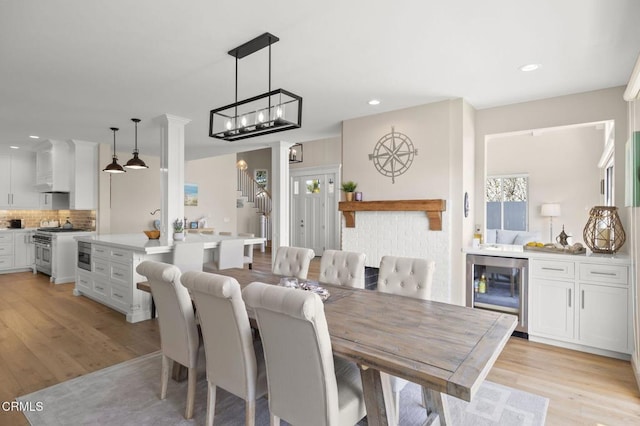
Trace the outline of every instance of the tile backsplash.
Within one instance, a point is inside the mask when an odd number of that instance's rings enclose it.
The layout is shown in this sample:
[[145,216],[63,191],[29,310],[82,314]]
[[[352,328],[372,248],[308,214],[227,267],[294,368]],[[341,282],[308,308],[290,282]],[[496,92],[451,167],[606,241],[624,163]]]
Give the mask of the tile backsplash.
[[8,227],[10,219],[22,219],[25,221],[24,228],[36,228],[40,227],[42,221],[57,221],[61,227],[68,217],[74,228],[83,229],[94,231],[96,214],[95,210],[0,210],[0,227]]

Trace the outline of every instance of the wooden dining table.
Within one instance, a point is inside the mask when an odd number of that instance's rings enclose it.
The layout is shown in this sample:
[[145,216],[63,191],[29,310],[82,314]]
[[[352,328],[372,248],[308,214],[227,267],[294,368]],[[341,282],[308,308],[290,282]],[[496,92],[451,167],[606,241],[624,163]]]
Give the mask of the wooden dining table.
[[[429,414],[427,424],[439,419],[441,425],[450,424],[445,394],[467,401],[471,401],[510,337],[517,324],[516,316],[432,301],[428,301],[373,291],[321,284],[331,293],[324,305],[334,355],[348,359],[358,364],[362,377],[368,424],[373,426],[397,423],[389,380],[379,374],[385,372],[405,379],[422,386]],[[278,285],[281,276],[263,272],[244,270],[240,275],[232,270],[222,270],[219,274],[233,276],[243,287],[255,281]]]

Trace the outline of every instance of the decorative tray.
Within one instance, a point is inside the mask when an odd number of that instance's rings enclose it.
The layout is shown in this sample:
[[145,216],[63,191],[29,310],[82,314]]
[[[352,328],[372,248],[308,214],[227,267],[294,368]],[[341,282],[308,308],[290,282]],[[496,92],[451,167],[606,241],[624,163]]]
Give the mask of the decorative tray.
[[558,248],[550,246],[541,247],[537,247],[524,245],[523,248],[526,251],[532,251],[549,253],[566,254],[574,255],[578,254],[582,254],[586,253],[586,247],[575,248],[571,247],[563,248]]
[[324,301],[328,299],[330,295],[329,291],[326,288],[319,286],[317,282],[311,281],[304,281],[299,284],[299,288],[303,290],[310,291],[320,296],[321,300]]
[[284,287],[295,288],[303,290],[312,292],[316,294],[320,297],[323,302],[327,300],[330,296],[329,292],[326,288],[319,286],[317,281],[307,281],[307,280],[299,282],[297,278],[293,277],[282,277],[280,281],[279,285]]

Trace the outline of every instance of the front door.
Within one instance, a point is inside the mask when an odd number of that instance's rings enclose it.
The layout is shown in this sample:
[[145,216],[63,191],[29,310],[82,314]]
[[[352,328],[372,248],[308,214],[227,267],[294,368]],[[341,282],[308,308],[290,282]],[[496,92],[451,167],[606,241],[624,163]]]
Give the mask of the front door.
[[337,195],[336,172],[324,172],[294,175],[291,176],[291,194],[292,198],[291,207],[292,212],[291,231],[292,246],[312,248],[317,256],[321,256],[325,249],[338,249],[337,232]]

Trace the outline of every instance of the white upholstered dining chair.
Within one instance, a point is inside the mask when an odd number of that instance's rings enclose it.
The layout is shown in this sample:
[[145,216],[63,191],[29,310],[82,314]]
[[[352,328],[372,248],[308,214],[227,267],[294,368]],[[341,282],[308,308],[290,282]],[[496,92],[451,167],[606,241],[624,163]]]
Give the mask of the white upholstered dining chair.
[[177,362],[188,368],[188,379],[187,400],[184,418],[189,419],[193,417],[196,383],[196,367],[198,355],[199,339],[192,302],[187,290],[180,282],[180,271],[177,266],[148,260],[139,264],[136,269],[139,274],[146,277],[150,285],[158,313],[158,319],[160,330],[162,358],[161,389],[160,398],[165,400],[167,391],[170,370],[173,362]]
[[175,241],[173,248],[173,264],[179,268],[181,273],[184,273],[190,271],[203,271],[204,247],[204,243],[200,242]]
[[[253,262],[253,255],[254,245],[252,244],[245,244],[244,247],[244,258],[243,260],[244,264],[248,264],[248,269],[254,269],[252,268]],[[251,233],[237,233],[238,237],[246,237],[251,238],[255,237],[255,234]]]
[[244,241],[240,239],[226,239],[220,241],[214,254],[214,260],[215,261],[203,264],[203,270],[207,272],[216,272],[214,271],[234,268],[243,268],[244,262]]
[[272,272],[277,275],[306,279],[308,274],[309,266],[311,261],[315,255],[314,251],[311,249],[295,247],[281,246],[277,250],[275,259],[272,268]]
[[325,250],[321,258],[320,267],[319,282],[322,283],[332,284],[364,289],[365,287],[365,263],[366,255],[362,253],[334,250]]
[[254,282],[243,289],[243,296],[248,306],[254,309],[263,344],[268,380],[268,399],[272,426],[279,425],[281,419],[295,425],[322,426],[354,425],[366,414],[359,369],[354,363],[333,356],[331,342],[322,302],[318,295],[301,290]]
[[255,425],[255,401],[267,393],[266,373],[260,340],[253,341],[249,320],[239,284],[234,278],[215,274],[200,272],[187,272],[181,276],[182,283],[190,291],[200,317],[200,324],[205,347],[208,388],[206,426],[212,426],[214,422],[216,395],[216,388],[220,387],[246,401],[245,424],[251,426]]
[[[384,256],[381,260],[379,270],[377,285],[377,290],[381,292],[394,294],[426,300],[431,299],[433,275],[435,267],[435,262],[425,259],[388,256]],[[390,382],[394,397],[395,412],[393,416],[396,422],[398,422],[400,393],[409,381],[393,376],[389,376]],[[423,402],[426,406],[426,401],[423,393]],[[387,373],[380,373],[384,375]]]

